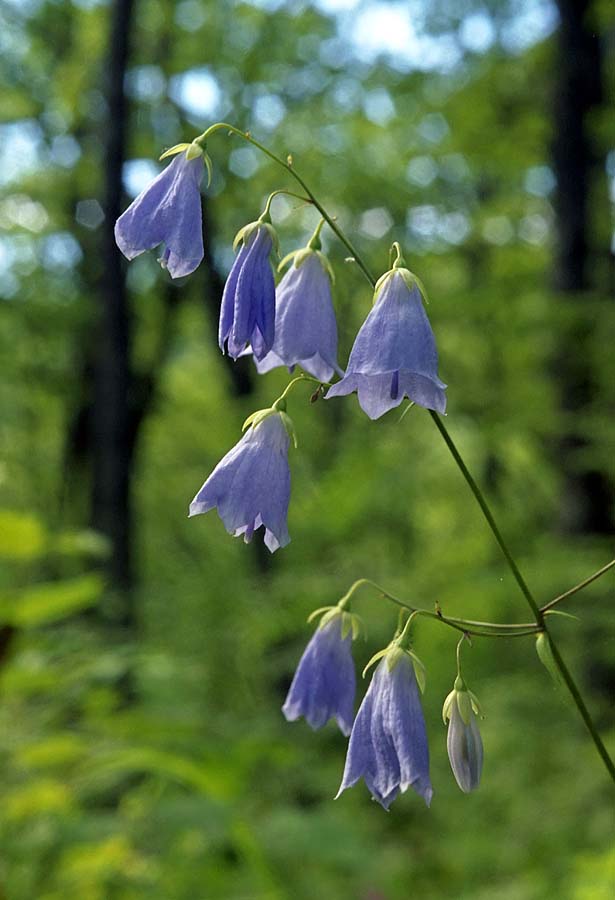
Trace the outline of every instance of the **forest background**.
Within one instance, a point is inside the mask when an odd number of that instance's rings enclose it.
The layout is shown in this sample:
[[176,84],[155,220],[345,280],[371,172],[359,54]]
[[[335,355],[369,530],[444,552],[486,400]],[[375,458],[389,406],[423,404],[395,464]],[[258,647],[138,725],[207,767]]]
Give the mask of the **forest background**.
[[[447,425],[481,484],[533,590],[544,603],[613,558],[615,524],[614,7],[605,0],[413,0],[408,4],[351,0],[219,2],[149,0],[0,0],[0,186],[0,391],[0,897],[9,900],[266,900],[329,898],[456,900],[610,900],[615,891],[612,786],[575,710],[551,682],[534,654],[533,639],[477,640],[466,651],[466,677],[484,705],[485,775],[478,793],[462,796],[449,769],[440,710],[455,674],[455,634],[433,622],[419,622],[415,648],[427,666],[426,712],[435,796],[430,811],[410,792],[384,814],[361,784],[335,801],[346,743],[332,725],[320,732],[285,722],[279,709],[310,629],[305,618],[316,607],[336,602],[355,578],[369,576],[412,603],[472,618],[526,622],[523,599],[429,416],[419,408],[371,423],[352,399],[311,404],[303,387],[290,398],[300,447],[292,453],[291,545],[270,557],[257,537],[249,547],[229,537],[215,513],[188,521],[187,504],[218,460],[237,440],[244,417],[276,398],[287,381],[282,371],[258,379],[249,360],[229,363],[216,348],[216,321],[235,231],[259,215],[267,194],[290,180],[254,149],[220,132],[209,144],[215,175],[205,198],[205,263],[190,278],[174,284],[149,253],[127,266],[113,243],[113,222],[158,169],[159,152],[221,119],[248,130],[283,157],[287,154],[379,274],[388,267],[388,245],[399,239],[410,267],[425,282],[449,400]],[[615,748],[613,573],[573,597],[565,608],[580,618],[552,624],[607,745]],[[334,270],[342,365],[372,293],[342,246],[324,232]],[[368,591],[357,600],[370,634],[354,648],[359,668],[390,638],[396,613]],[[273,208],[284,254],[304,242],[318,220],[312,209],[279,198]]]

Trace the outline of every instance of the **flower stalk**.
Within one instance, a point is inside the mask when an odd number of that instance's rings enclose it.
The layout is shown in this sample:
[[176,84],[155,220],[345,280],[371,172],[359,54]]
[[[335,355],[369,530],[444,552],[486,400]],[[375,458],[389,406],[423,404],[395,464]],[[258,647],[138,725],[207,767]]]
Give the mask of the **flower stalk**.
[[[598,752],[614,783],[615,781],[615,766],[595,726],[581,694],[551,635],[544,618],[544,612],[538,605],[501,533],[484,495],[466,465],[446,427],[437,412],[430,410],[430,414],[439,432],[474,496],[503,554],[517,584],[535,618],[535,623],[527,633],[546,632],[549,636],[555,662],[593,741]],[[211,135],[220,130],[225,130],[240,137],[254,146],[288,172],[302,188],[309,199],[350,254],[371,285],[375,287],[376,281],[361,256],[294,167],[291,156],[284,160],[251,136],[250,132],[245,132],[227,123],[220,122],[212,125],[195,140],[202,147]],[[462,631],[467,630],[435,613],[424,612],[431,617],[439,618]],[[492,636],[484,633],[480,636]]]

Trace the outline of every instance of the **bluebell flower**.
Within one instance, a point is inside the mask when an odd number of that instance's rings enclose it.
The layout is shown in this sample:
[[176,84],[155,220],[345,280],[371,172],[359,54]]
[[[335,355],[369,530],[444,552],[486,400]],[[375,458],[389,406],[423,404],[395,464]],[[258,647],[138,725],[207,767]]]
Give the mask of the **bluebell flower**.
[[386,273],[377,284],[372,308],[356,337],[344,377],[329,389],[326,397],[342,396],[357,391],[360,406],[371,419],[377,419],[389,410],[398,406],[405,396],[420,406],[444,413],[446,408],[445,384],[437,377],[438,357],[433,333],[425,311],[420,288],[414,276],[405,268],[397,267]]
[[173,160],[138,196],[118,219],[114,230],[117,246],[129,260],[161,244],[166,245],[159,261],[173,278],[188,275],[197,268],[203,257],[202,212],[201,205],[200,184],[204,169],[204,155],[202,150],[195,145],[177,145],[188,149],[188,152],[178,152]]
[[400,792],[404,792],[411,786],[429,805],[433,794],[429,773],[429,753],[424,719],[421,706],[413,659],[407,651],[394,647],[387,651],[377,666],[367,692],[357,714],[351,733],[342,782],[337,796],[363,778],[374,799],[387,809]]
[[324,615],[301,657],[282,710],[288,721],[294,721],[302,715],[313,729],[319,729],[334,717],[342,733],[347,736],[351,731],[354,714],[354,701],[356,686],[355,672],[351,649],[353,633],[352,622],[348,621],[350,614],[344,612],[336,606]]
[[447,740],[447,750],[452,770],[458,785],[463,792],[468,793],[477,788],[481,777],[483,761],[483,746],[477,723],[477,714],[480,714],[480,707],[474,694],[466,689],[462,679],[458,678],[454,689],[446,698],[443,709],[443,718],[445,722],[449,721]]
[[287,525],[287,517],[290,494],[290,472],[288,462],[289,434],[292,425],[286,414],[272,409],[253,414],[249,428],[241,439],[218,464],[201,488],[190,505],[189,515],[194,516],[216,508],[228,532],[234,536],[243,535],[246,544],[251,540],[254,532],[263,526],[265,530],[264,541],[271,553],[290,542]]
[[275,284],[269,256],[276,243],[275,231],[268,222],[260,220],[247,226],[238,233],[235,243],[241,244],[225,285],[221,305],[219,325],[219,346],[223,353],[226,343],[227,353],[236,360],[250,343],[255,357],[258,361],[267,354],[273,345],[275,324]]
[[292,254],[293,262],[276,289],[275,335],[272,350],[260,361],[255,361],[259,373],[265,373],[279,366],[286,366],[292,371],[295,365],[299,365],[308,373],[323,382],[329,381],[335,372],[341,373],[337,360],[337,328],[331,293],[331,282],[332,274],[326,257],[317,249],[311,246],[315,242],[313,237],[307,247]]

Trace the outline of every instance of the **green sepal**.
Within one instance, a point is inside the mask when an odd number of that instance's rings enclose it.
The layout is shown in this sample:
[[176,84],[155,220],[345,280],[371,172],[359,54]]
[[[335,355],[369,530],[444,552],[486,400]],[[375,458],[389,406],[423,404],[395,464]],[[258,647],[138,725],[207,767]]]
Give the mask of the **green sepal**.
[[235,236],[232,247],[235,252],[242,241],[245,245],[249,238],[259,225],[261,223],[255,222],[251,222],[241,228]]
[[472,691],[468,691],[469,696],[471,701],[472,708],[475,714],[482,719],[484,719],[485,715],[482,709],[482,707],[476,695]]
[[323,627],[331,621],[338,616],[343,615],[337,606],[333,606],[328,610],[324,612],[317,627],[319,629]]
[[188,145],[188,149],[186,151],[186,156],[187,160],[192,160],[197,158],[201,156],[205,156],[205,152],[203,147],[197,143],[193,142]]
[[297,269],[312,255],[316,252],[309,248],[305,247],[294,252],[293,257],[294,255],[293,264],[296,269]]
[[353,641],[365,630],[364,625],[360,617],[355,614],[347,612],[341,608],[339,605],[321,607],[313,611],[308,617],[307,622],[310,623],[319,616],[322,616],[317,628],[321,628],[337,616],[342,616],[341,633],[342,639],[345,639],[351,632]]
[[169,157],[180,153],[187,150],[192,146],[191,144],[186,142],[181,142],[168,149],[159,157],[159,162]]
[[536,643],[536,651],[541,662],[547,670],[557,685],[561,687],[566,687],[553,655],[549,638],[546,632],[542,632],[537,636]]
[[417,286],[423,300],[427,304],[429,304],[429,300],[425,289],[421,279],[409,270],[405,268],[399,268],[393,271],[400,272],[406,285],[411,292]]
[[555,615],[563,617],[577,621],[581,621],[579,617],[570,613],[560,610],[551,609],[544,612],[544,616]]
[[[447,696],[444,702],[442,713],[444,724],[451,718],[452,711],[454,702],[456,704],[461,717],[464,724],[469,725],[473,713],[480,718],[484,718],[481,706],[475,694],[466,687],[462,679],[458,675],[453,689]],[[459,681],[463,687],[457,686]]]
[[269,233],[272,240],[272,249],[276,256],[279,257],[279,240],[275,228],[269,223],[257,220],[242,227],[237,233],[233,242],[233,250],[236,250],[240,243],[243,242],[245,246],[256,229],[261,228],[265,228]]
[[250,426],[256,427],[261,422],[268,417],[279,412],[274,408],[269,406],[269,408],[257,410],[247,417],[242,426],[242,432],[244,431]]
[[277,267],[278,274],[280,273],[288,263],[289,261],[293,260],[296,255],[299,251],[294,250],[287,254],[279,263]]
[[321,607],[315,610],[308,616],[307,621],[310,624],[316,617],[332,610],[337,609],[337,607],[335,606],[330,605],[328,606]]
[[280,255],[280,248],[279,239],[276,231],[273,225],[269,223],[264,223],[264,226],[268,231],[271,237],[273,246],[273,252],[278,259]]
[[384,657],[390,652],[391,647],[390,645],[385,648],[379,651],[373,655],[364,668],[362,673],[362,677],[365,678],[367,672],[373,665]]
[[277,268],[277,272],[281,272],[291,260],[297,270],[310,256],[315,254],[318,258],[320,263],[327,274],[332,284],[335,284],[335,276],[328,258],[319,250],[315,250],[309,246],[300,249],[292,251],[285,256],[280,262]]
[[328,275],[332,285],[335,284],[335,275],[329,260],[324,253],[317,249],[316,253],[324,269]]
[[411,650],[403,650],[411,659],[413,666],[416,679],[421,693],[424,693],[426,685],[426,667],[416,654]]
[[295,427],[293,422],[286,412],[280,410],[279,414],[288,436],[293,443],[295,450],[298,446],[297,437]]
[[362,632],[365,633],[363,621],[355,614],[343,611],[341,612],[342,618],[341,636],[343,640],[350,634],[352,634],[352,641],[356,640]]
[[390,277],[394,270],[390,270],[381,275],[377,281],[374,288],[374,292],[372,304],[375,304],[379,293],[386,280]]
[[208,154],[205,151],[203,154],[204,163],[206,168],[207,174],[207,188],[209,188],[211,184],[213,171],[212,161]]
[[364,622],[362,618],[355,614],[347,614],[351,616],[352,637],[353,641],[362,635],[366,640],[367,636],[367,630]]
[[471,699],[467,690],[460,691],[455,691],[455,698],[460,715],[465,725],[469,725],[472,714],[472,704]]
[[442,711],[442,715],[444,724],[451,718],[452,707],[455,697],[456,691],[452,690],[447,696],[444,702]]
[[429,303],[428,297],[422,281],[416,275],[406,268],[400,267],[394,267],[383,274],[377,281],[374,289],[373,304],[376,303],[379,293],[387,279],[395,273],[400,273],[409,291],[417,287],[425,304]]

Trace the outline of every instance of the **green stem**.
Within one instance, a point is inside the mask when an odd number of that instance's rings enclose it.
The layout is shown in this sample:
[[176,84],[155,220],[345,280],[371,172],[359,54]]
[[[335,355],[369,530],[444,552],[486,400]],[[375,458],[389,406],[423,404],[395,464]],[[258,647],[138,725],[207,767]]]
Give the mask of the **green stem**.
[[544,613],[552,608],[556,605],[578,592],[607,572],[615,566],[615,558],[593,574],[565,592],[552,600],[541,608],[541,612]]
[[598,732],[583,698],[548,629],[544,617],[544,611],[539,608],[501,534],[485,498],[464,462],[451,437],[437,413],[430,411],[431,416],[479,505],[492,532],[506,559],[513,575],[518,585],[535,616],[537,627],[548,635],[555,662],[593,741],[597,751],[602,759],[611,777],[615,783],[615,764],[611,758]]
[[373,286],[375,282],[371,274],[352,244],[343,233],[334,220],[323,207],[300,175],[295,170],[292,164],[278,156],[252,137],[249,132],[245,132],[227,123],[216,123],[206,130],[196,141],[204,143],[215,131],[224,129],[242,138],[257,148],[269,158],[287,171],[302,187],[310,201],[318,211],[338,238],[347,248],[366,277]]
[[302,382],[310,382],[327,387],[331,385],[327,382],[322,382],[318,379],[304,373],[301,374],[292,379],[287,385],[282,393],[271,406],[274,406],[284,400],[297,383]]
[[597,750],[614,782],[615,782],[615,765],[604,744],[597,730],[580,692],[550,633],[549,633],[552,655],[566,685],[593,740]]
[[[483,494],[466,466],[449,433],[437,413],[430,411],[435,424],[478,503],[520,589],[536,618],[535,631],[545,631],[549,636],[555,661],[600,755],[615,783],[615,767],[598,733],[583,699],[548,630],[542,612],[532,594],[501,534]],[[375,279],[350,241],[315,196],[303,179],[294,169],[290,158],[286,161],[276,155],[246,132],[226,123],[215,123],[196,139],[203,146],[209,136],[220,129],[224,129],[246,140],[287,171],[301,186],[314,206],[325,220],[331,229],[348,250],[371,285],[375,287]],[[435,613],[423,611],[428,617],[437,618],[460,631],[467,630]],[[393,601],[412,610],[407,604],[400,603],[385,592],[382,593]],[[490,635],[474,631],[469,633],[484,636]],[[514,635],[520,635],[524,632],[516,631]]]
[[368,578],[362,578],[355,581],[340,601],[340,603],[347,602],[357,589],[363,586],[370,586],[384,597],[404,610],[414,613],[418,613],[431,619],[436,620],[460,632],[482,637],[519,637],[538,633],[541,629],[534,623],[513,624],[473,621],[455,617],[446,617],[438,613],[411,605],[393,595],[378,584]]
[[283,189],[277,189],[271,193],[267,199],[265,208],[262,215],[270,216],[270,208],[274,198],[281,195],[289,196],[308,204],[312,202],[309,197],[305,197],[294,192]]
[[463,644],[465,640],[469,640],[467,632],[462,635],[457,644],[456,651],[457,674],[457,678],[461,680],[461,649]]
[[512,573],[535,616],[537,624],[542,625],[542,617],[540,609],[524,579],[502,536],[483,494],[468,469],[450,435],[437,413],[430,410],[430,414],[462,474],[479,505],[491,530],[507,561]]

